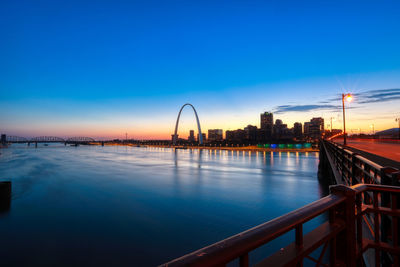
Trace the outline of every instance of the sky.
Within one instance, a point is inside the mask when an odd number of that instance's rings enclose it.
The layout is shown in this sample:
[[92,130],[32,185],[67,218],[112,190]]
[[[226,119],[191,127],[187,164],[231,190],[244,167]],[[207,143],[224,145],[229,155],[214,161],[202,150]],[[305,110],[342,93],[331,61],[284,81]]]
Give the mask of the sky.
[[[342,128],[341,93],[354,93],[354,101],[346,104],[346,128],[349,133],[362,132],[371,133],[373,124],[376,131],[397,127],[396,118],[400,118],[400,1],[117,1],[31,1],[5,0],[0,5],[0,132],[15,136],[31,137],[44,135],[65,137],[87,136],[99,139],[128,137],[138,139],[170,139],[180,107],[187,102],[193,104],[198,112],[203,132],[215,128],[227,130],[242,128],[250,124],[259,126],[260,113],[267,111],[274,113],[274,119],[281,119],[291,127],[293,123],[309,121],[313,117],[323,117],[329,129],[331,117],[335,128]],[[185,107],[181,117],[179,132],[181,137],[186,137],[190,129],[197,129],[193,111]]]

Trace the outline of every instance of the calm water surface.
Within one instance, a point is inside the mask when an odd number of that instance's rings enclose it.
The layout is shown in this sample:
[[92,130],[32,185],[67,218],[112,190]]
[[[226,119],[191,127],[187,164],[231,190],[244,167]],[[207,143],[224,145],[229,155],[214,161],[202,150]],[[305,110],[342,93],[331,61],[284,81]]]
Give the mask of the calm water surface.
[[[2,265],[79,266],[154,266],[242,231],[293,210],[320,198],[325,193],[317,178],[318,153],[249,153],[212,150],[179,150],[175,152],[170,149],[109,146],[83,146],[75,147],[53,144],[46,146],[40,144],[38,148],[16,145],[0,150],[0,180],[12,180],[12,196],[10,208],[0,212],[0,257]],[[278,242],[273,249],[285,245],[284,240]],[[255,253],[255,258],[261,257]]]

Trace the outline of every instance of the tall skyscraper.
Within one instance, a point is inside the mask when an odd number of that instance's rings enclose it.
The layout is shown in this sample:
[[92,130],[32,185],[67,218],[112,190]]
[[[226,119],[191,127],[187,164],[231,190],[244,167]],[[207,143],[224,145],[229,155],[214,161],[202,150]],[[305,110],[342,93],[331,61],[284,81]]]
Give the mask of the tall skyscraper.
[[261,132],[260,130],[261,135],[264,135],[260,138],[263,140],[267,140],[271,138],[273,134],[273,113],[265,112],[260,114],[260,124]]
[[260,114],[260,125],[261,129],[265,129],[269,127],[272,127],[273,123],[273,113],[265,112]]

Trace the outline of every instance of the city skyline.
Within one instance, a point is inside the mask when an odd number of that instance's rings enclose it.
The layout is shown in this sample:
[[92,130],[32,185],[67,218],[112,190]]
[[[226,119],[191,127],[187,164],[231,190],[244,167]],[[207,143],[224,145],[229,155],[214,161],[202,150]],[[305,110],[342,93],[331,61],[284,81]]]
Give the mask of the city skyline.
[[[369,134],[373,123],[375,131],[398,127],[394,119],[399,117],[400,93],[400,23],[397,16],[400,4],[394,0],[377,4],[369,2],[337,2],[324,5],[318,2],[302,3],[209,3],[171,3],[154,2],[145,4],[114,2],[59,2],[44,1],[39,3],[24,3],[6,2],[0,13],[0,33],[5,38],[0,44],[0,87],[2,96],[0,100],[0,131],[9,135],[34,136],[45,135],[66,136],[83,135],[95,138],[124,138],[126,133],[134,139],[170,139],[180,105],[189,102],[196,107],[204,132],[208,129],[236,130],[249,124],[259,126],[259,114],[265,111],[272,112],[291,127],[294,122],[304,122],[314,117],[323,117],[327,126],[331,117],[335,117],[334,128],[342,129],[341,93],[354,93],[354,101],[347,106],[346,121],[348,132],[360,129]],[[196,129],[194,117],[190,110],[185,110],[182,114],[178,135],[187,135],[190,129]]]
[[[303,118],[305,121],[300,120],[295,122],[291,125],[286,123],[279,117],[274,117],[272,112],[264,112],[259,114],[260,115],[258,123],[242,125],[235,129],[223,129],[216,127],[215,129],[207,128],[202,130],[203,140],[210,141],[209,137],[210,131],[214,133],[216,131],[221,131],[218,133],[221,137],[221,141],[226,139],[226,131],[234,132],[237,130],[245,130],[249,127],[255,127],[255,129],[270,131],[267,138],[277,138],[271,135],[275,134],[275,125],[279,124],[285,127],[283,129],[289,130],[290,134],[295,134],[290,139],[298,136],[298,134],[307,136],[306,124],[310,124],[314,121],[323,121],[317,124],[322,126],[322,127],[317,135],[319,136],[326,131],[329,133],[331,129],[343,131],[342,120],[336,121],[334,117],[329,117],[327,122],[324,117],[319,117]],[[197,129],[196,130],[188,128],[188,129],[179,129],[177,135],[180,140],[185,140],[186,139],[185,135],[188,134],[187,138],[193,142],[197,142],[199,137]],[[169,138],[136,138],[125,132],[121,138],[121,136],[105,138],[106,137],[97,138],[97,140],[109,140],[113,139],[126,140],[126,139],[133,140],[133,139],[140,140],[168,140],[174,136],[174,132],[170,134]],[[375,126],[370,125],[370,132],[361,130],[360,128],[356,129],[352,129],[346,134],[364,134],[368,135],[380,131],[375,129]],[[31,138],[35,138],[40,136],[31,136],[21,135],[13,137]],[[263,117],[266,117],[272,116],[272,121],[269,119],[263,123]],[[60,136],[63,138],[69,138],[71,137],[76,138],[79,134],[75,135],[67,136]],[[330,119],[334,121],[332,128],[330,124]],[[264,127],[271,127],[268,130]],[[194,113],[193,115],[193,120],[195,120]],[[47,137],[52,137],[51,135],[47,135]],[[339,128],[334,124],[338,124]],[[188,103],[184,105],[191,105]],[[195,139],[195,132],[197,137]],[[317,139],[319,137],[313,137]],[[269,124],[269,126],[264,125]],[[41,137],[46,137],[45,135]]]

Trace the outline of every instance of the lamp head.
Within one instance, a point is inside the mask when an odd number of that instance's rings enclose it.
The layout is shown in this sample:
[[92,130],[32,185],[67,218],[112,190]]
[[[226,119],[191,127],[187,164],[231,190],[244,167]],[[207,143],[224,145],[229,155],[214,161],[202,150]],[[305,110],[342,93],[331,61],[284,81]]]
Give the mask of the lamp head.
[[353,96],[349,93],[345,95],[344,94],[344,98],[345,98],[347,102],[351,102],[353,98]]

